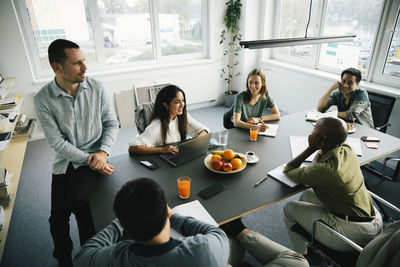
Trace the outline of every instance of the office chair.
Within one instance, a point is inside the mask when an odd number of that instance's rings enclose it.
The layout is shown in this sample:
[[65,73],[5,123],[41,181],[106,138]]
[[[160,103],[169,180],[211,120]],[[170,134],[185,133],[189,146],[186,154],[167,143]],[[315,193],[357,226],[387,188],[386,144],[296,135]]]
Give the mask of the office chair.
[[390,116],[396,100],[396,98],[391,96],[384,95],[368,91],[368,95],[371,105],[371,110],[374,123],[374,126],[376,130],[386,133],[387,127],[392,125],[388,122],[390,117]]
[[[371,110],[375,129],[384,133],[386,133],[388,126],[392,125],[388,122],[393,108],[396,100],[396,98],[391,96],[384,95],[368,91],[368,95],[371,105]],[[398,161],[393,177],[389,179],[397,180],[399,175],[400,169],[400,160],[391,156],[390,158],[385,158],[382,173],[376,170],[376,169],[372,163],[362,167],[364,169],[370,172],[375,174],[375,175],[384,177],[386,175],[387,165],[388,161]]]
[[224,113],[223,118],[223,124],[224,128],[229,129],[234,128],[234,125],[232,121],[232,117],[234,112],[234,105],[232,105],[228,111]]
[[[396,182],[385,175],[385,170],[382,174],[378,175],[368,170],[362,170],[365,181],[366,186],[368,190],[377,195],[383,198],[387,201],[393,204],[398,207],[400,207],[400,200],[399,196],[400,190],[400,182]],[[383,220],[386,221],[400,220],[400,214],[394,213],[392,209],[388,209],[384,204],[383,206],[380,202],[376,202],[376,203],[380,210],[383,216]],[[385,165],[387,160],[385,159]],[[395,159],[399,161],[400,159]]]
[[[298,224],[292,226],[291,230],[299,235],[303,240],[307,242],[311,252],[318,254],[328,263],[332,266],[356,266],[357,261],[362,261],[365,256],[362,252],[365,249],[359,245],[340,233],[335,230],[321,220],[316,220],[313,224],[313,229],[312,233],[308,233],[305,229]],[[315,239],[315,231],[317,227],[322,227],[326,229],[341,239],[347,244],[355,250],[352,252],[342,252],[334,250],[323,245]],[[390,208],[394,211],[400,214],[400,206],[396,206],[371,192],[370,193],[374,200],[383,204]],[[368,243],[366,247],[375,245],[381,241],[382,235],[382,233],[376,237]],[[398,228],[396,234],[400,236],[400,225],[398,225],[400,222],[395,223]],[[394,249],[399,251],[400,247]],[[392,224],[391,222],[387,227]]]
[[168,83],[159,83],[161,84],[156,84],[134,85],[134,90],[135,94],[136,104],[138,106],[145,103],[152,102],[154,103],[157,95],[160,90],[164,87],[170,84]]
[[150,123],[150,119],[154,109],[154,103],[150,102],[146,103],[143,103],[138,105],[135,113],[135,121],[137,130],[139,134],[143,133],[145,129]]

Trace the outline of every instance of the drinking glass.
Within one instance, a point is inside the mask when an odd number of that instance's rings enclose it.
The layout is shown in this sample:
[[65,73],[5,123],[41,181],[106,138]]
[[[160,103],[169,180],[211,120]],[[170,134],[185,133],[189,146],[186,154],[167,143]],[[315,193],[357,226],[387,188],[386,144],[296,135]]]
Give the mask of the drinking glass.
[[220,131],[219,134],[219,142],[221,146],[226,146],[228,142],[228,130],[222,130],[224,131]]
[[250,141],[255,141],[257,140],[258,132],[258,127],[256,126],[252,127],[250,129],[250,138],[249,136]]
[[182,176],[177,179],[177,183],[179,195],[181,199],[186,199],[190,197],[190,193],[191,179],[189,176]]

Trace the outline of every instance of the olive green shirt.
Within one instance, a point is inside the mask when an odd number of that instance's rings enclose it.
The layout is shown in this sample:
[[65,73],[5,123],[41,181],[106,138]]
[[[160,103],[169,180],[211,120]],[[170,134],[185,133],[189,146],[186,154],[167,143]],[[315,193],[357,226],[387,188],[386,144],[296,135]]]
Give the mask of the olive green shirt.
[[369,217],[374,216],[374,211],[371,198],[364,183],[364,179],[360,169],[357,157],[348,144],[343,144],[338,147],[331,150],[324,154],[320,151],[321,157],[317,162],[309,166],[296,168],[287,164],[283,171],[289,178],[296,182],[306,184],[311,186],[319,199],[330,212],[353,217]]
[[264,101],[261,95],[255,105],[247,104],[244,103],[244,95],[245,91],[242,91],[236,95],[235,99],[234,112],[242,114],[241,115],[241,120],[245,122],[247,122],[248,119],[252,117],[261,117],[266,108],[273,108],[275,105],[272,99],[269,95],[267,91],[266,95],[266,99]]

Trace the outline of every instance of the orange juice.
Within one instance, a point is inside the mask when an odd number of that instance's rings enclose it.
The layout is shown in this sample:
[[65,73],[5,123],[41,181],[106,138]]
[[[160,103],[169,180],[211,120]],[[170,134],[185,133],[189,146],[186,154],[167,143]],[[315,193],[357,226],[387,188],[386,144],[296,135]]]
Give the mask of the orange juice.
[[250,131],[250,140],[252,141],[256,141],[257,139],[257,137],[258,133],[257,128],[251,128]]
[[190,194],[190,178],[188,177],[180,177],[177,182],[178,184],[178,190],[180,198],[185,199],[189,198]]

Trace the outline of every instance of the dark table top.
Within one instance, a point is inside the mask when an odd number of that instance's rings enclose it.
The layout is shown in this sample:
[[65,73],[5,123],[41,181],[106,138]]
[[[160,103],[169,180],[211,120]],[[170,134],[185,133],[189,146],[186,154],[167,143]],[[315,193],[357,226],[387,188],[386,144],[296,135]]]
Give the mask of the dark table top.
[[[233,174],[217,174],[207,169],[204,164],[204,156],[198,158],[179,167],[174,167],[161,159],[158,155],[144,156],[129,156],[128,154],[110,158],[110,163],[116,168],[112,176],[105,176],[100,179],[99,183],[90,199],[91,208],[96,230],[100,230],[110,222],[115,217],[112,208],[115,195],[125,182],[136,178],[145,177],[153,179],[159,183],[165,191],[168,203],[171,207],[198,199],[216,221],[222,224],[272,204],[304,190],[304,186],[291,188],[270,177],[258,186],[254,187],[255,183],[265,176],[270,171],[292,159],[289,139],[290,135],[306,136],[313,130],[313,123],[304,121],[306,112],[299,112],[282,117],[280,121],[276,122],[279,126],[277,136],[273,138],[263,136],[259,136],[256,142],[249,141],[249,130],[235,128],[229,130],[228,146],[219,150],[230,148],[236,152],[244,153],[248,151],[253,151],[259,156],[259,163],[249,164],[243,171]],[[363,155],[359,159],[360,165],[362,165],[400,149],[400,139],[382,133],[370,128],[356,124],[356,132],[348,136],[358,138],[364,135],[377,137],[381,139],[378,149],[369,149],[361,142]],[[181,176],[191,176],[191,195],[189,199],[183,200],[179,198],[177,190],[176,179]],[[197,194],[203,189],[216,182],[220,182],[227,188],[223,191],[206,201]],[[147,158],[151,159],[161,166],[157,169],[152,171],[144,167],[138,161]]]

